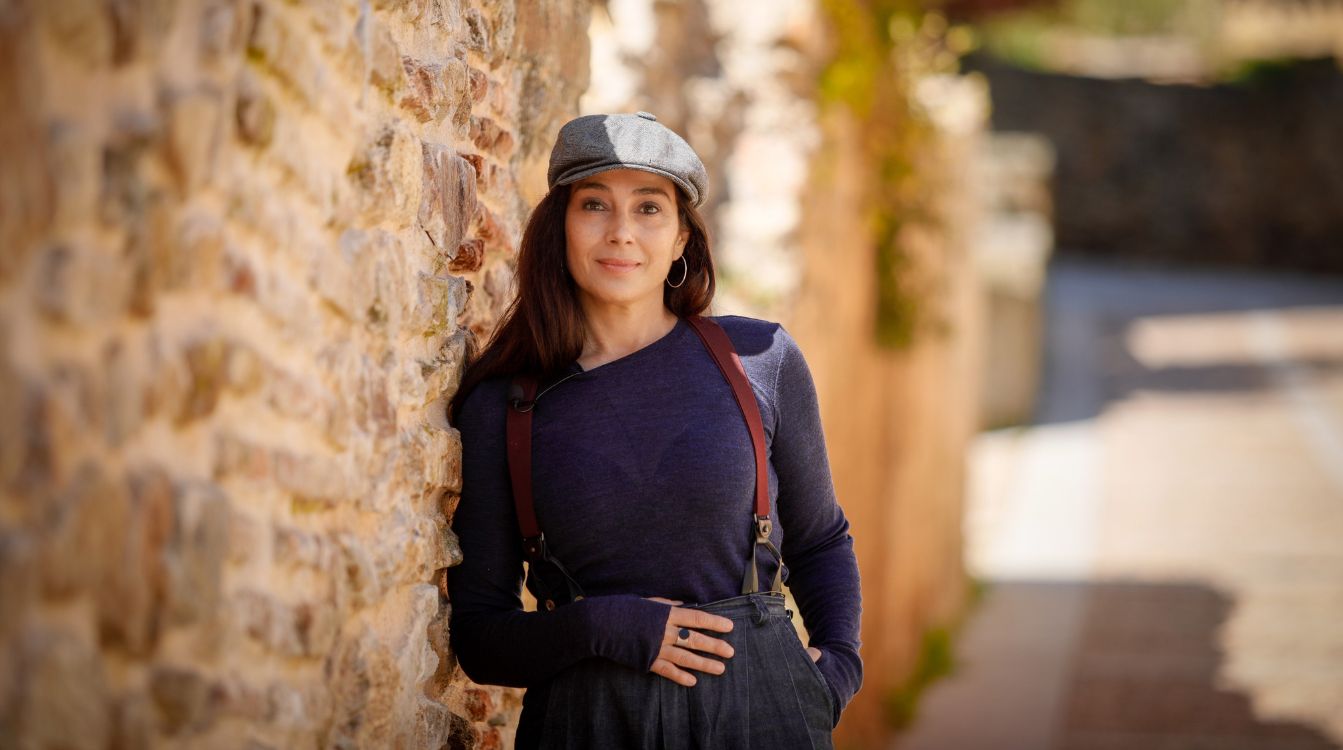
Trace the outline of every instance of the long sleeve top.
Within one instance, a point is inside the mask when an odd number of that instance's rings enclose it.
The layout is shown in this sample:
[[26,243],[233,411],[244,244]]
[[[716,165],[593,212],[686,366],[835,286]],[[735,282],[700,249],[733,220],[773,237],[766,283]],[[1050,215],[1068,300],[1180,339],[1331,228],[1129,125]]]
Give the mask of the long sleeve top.
[[[659,653],[671,605],[643,598],[656,595],[692,605],[738,595],[752,546],[755,463],[749,431],[728,383],[690,324],[682,318],[668,334],[636,351],[586,371],[575,361],[566,373],[542,382],[533,418],[533,486],[535,512],[550,549],[583,588],[585,598],[549,611],[522,610],[523,557],[508,471],[505,429],[508,379],[482,381],[465,399],[458,420],[463,446],[463,489],[452,523],[463,553],[463,563],[449,569],[450,643],[465,673],[478,683],[529,687],[539,685],[579,660],[598,656],[647,672]],[[835,703],[834,723],[861,684],[859,575],[847,519],[835,497],[813,380],[799,347],[780,324],[741,316],[715,316],[736,348],[758,402],[766,435],[773,542],[783,555],[783,579],[793,595]],[[765,588],[775,573],[774,557],[760,548],[758,576]]]

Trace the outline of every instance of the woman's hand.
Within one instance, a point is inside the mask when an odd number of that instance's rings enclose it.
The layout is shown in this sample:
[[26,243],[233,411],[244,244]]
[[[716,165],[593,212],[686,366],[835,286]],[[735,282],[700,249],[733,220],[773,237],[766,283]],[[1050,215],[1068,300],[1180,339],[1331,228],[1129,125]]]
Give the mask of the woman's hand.
[[[701,651],[728,658],[735,654],[732,646],[725,641],[693,630],[685,642],[677,644],[680,628],[696,628],[725,632],[732,630],[734,624],[730,619],[699,610],[672,606],[669,615],[659,655],[650,667],[650,671],[684,686],[694,686],[697,678],[685,669],[690,669],[715,674],[722,674],[726,668],[723,662],[700,655],[694,652]],[[683,603],[659,597],[645,597],[651,600],[674,605]]]
[[821,656],[822,652],[818,648],[812,647],[807,647],[807,651],[811,657],[814,662],[818,661]]

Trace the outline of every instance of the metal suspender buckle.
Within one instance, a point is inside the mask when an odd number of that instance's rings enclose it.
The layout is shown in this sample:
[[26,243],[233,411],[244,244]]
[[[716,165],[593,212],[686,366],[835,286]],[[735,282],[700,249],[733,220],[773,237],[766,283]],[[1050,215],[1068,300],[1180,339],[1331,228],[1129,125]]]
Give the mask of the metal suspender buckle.
[[767,543],[772,529],[772,523],[768,516],[763,516],[755,515],[756,527],[756,543]]
[[534,537],[523,537],[522,541],[524,557],[530,562],[535,562],[541,560],[545,557],[546,545],[543,532]]

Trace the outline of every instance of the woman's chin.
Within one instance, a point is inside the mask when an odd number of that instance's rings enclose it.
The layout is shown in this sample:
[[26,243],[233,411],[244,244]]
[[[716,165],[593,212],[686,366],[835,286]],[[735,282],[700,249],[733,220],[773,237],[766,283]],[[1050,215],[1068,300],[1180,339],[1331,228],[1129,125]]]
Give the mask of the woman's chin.
[[601,305],[627,307],[636,305],[644,301],[656,300],[660,304],[662,299],[660,289],[656,288],[650,290],[632,288],[632,285],[622,284],[604,285],[600,288],[584,290],[583,295],[591,303]]

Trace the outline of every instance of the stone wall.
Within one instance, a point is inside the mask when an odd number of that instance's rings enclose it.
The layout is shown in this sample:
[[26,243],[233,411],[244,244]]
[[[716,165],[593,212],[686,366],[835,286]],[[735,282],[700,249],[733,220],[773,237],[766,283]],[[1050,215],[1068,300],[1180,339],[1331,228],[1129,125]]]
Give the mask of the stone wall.
[[1056,241],[1061,251],[1151,262],[1212,264],[1343,273],[1343,211],[1343,127],[1343,71],[1332,57],[1280,69],[1264,68],[1259,78],[1237,85],[1157,84],[1135,79],[1109,80],[1027,71],[979,57],[971,66],[989,76],[995,130],[1038,132],[1052,142],[1058,157],[1053,187]]
[[0,748],[493,747],[508,745],[517,692],[469,685],[446,650],[443,572],[460,555],[447,527],[460,481],[458,437],[442,417],[471,335],[488,330],[510,293],[511,261],[527,202],[541,193],[547,147],[587,84],[587,5],[553,0],[333,0],[321,3],[227,0],[118,2],[17,0],[0,8],[0,322]]

